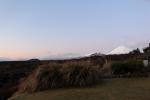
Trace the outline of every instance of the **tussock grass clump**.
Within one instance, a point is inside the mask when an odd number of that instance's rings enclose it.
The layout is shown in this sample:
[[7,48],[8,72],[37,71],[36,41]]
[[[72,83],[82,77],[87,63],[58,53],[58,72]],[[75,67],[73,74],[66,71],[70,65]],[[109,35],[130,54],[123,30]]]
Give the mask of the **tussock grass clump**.
[[111,62],[106,62],[108,63],[105,63],[101,69],[101,70],[102,74],[101,72],[103,78],[110,78],[112,75]]
[[118,62],[120,61],[116,62],[113,62],[112,64],[112,68],[113,74],[117,75],[122,74],[132,73],[130,74],[141,72],[144,67],[144,65],[142,61],[138,61],[130,60],[132,61],[128,60],[130,61],[122,61]]
[[90,86],[96,84],[100,79],[100,70],[98,66],[93,66],[92,64],[83,62],[65,62],[67,63],[59,64],[54,63],[46,64],[42,65],[37,68],[34,72],[21,82],[18,92],[20,93],[25,92],[33,92],[45,90],[53,88],[68,87],[72,86],[77,87],[81,87]]
[[60,84],[62,81],[62,73],[60,73],[60,68],[62,67],[58,64],[52,63],[54,64],[47,64],[39,66],[35,71],[25,79],[21,81],[21,83],[19,87],[19,91],[17,92],[32,92],[39,91],[51,88],[61,87]]
[[79,87],[89,86],[97,83],[98,81],[99,83],[100,76],[99,78],[100,74],[100,71],[98,66],[93,66],[89,63],[79,62],[71,62],[63,64],[62,71],[63,69],[62,73],[63,71],[63,80],[65,81],[65,85],[70,86],[81,86]]

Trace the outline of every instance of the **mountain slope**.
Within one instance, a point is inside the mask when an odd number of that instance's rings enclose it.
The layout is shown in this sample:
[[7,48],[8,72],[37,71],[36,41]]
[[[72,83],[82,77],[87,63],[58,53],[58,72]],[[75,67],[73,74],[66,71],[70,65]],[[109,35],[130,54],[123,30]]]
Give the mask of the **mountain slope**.
[[130,52],[132,50],[124,46],[120,46],[116,48],[107,54],[126,54]]

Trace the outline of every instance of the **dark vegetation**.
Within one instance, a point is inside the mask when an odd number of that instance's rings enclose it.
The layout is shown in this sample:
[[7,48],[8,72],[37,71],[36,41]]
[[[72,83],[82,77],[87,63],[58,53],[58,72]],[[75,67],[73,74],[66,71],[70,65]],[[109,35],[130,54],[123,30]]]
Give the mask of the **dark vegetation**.
[[144,77],[149,75],[150,69],[149,67],[145,68],[143,65],[142,60],[143,55],[141,54],[138,55],[134,54],[128,54],[124,55],[109,55],[105,56],[103,55],[99,56],[97,55],[75,59],[65,60],[40,61],[36,59],[28,60],[29,61],[7,62],[0,62],[0,100],[4,100],[9,97],[13,94],[16,93],[33,92],[45,90],[54,88],[75,87],[84,87],[91,86],[99,82],[102,78],[106,78],[127,77]]
[[132,60],[140,60],[138,59],[142,60],[144,57],[144,56],[141,52],[140,54],[130,53],[132,54],[128,53],[130,54],[125,54],[111,55],[106,55],[106,59],[110,60],[111,61],[119,61]]
[[136,55],[140,55],[141,53],[139,48],[138,48],[134,50],[129,53],[129,54]]
[[0,100],[4,100],[12,95],[12,93],[14,93],[17,89],[18,84],[20,79],[27,76],[38,66],[39,62],[22,61],[21,61],[16,61],[12,62],[0,62]]
[[133,60],[129,60],[125,61],[120,61],[112,62],[112,71],[113,75],[117,75],[129,77],[136,76],[146,76],[147,75],[145,71],[144,72],[144,68],[145,70],[143,62],[140,60],[141,61]]

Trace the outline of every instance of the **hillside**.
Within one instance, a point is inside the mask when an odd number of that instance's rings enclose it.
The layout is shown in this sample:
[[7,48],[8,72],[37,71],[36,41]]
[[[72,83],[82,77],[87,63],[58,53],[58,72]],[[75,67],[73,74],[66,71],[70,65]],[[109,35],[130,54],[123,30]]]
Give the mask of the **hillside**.
[[18,84],[20,79],[29,75],[37,66],[38,64],[39,66],[39,62],[29,61],[2,61],[4,62],[0,62],[0,100],[2,100],[10,96],[11,96],[11,95],[15,90],[16,92],[17,86]]
[[150,89],[150,79],[148,78],[136,78],[132,79],[132,78],[130,79],[112,79],[103,81],[102,83],[96,86],[87,88],[73,88],[63,89],[49,90],[32,94],[24,94],[17,96],[15,96],[8,100],[150,100],[150,95],[149,97]]
[[77,59],[63,60],[55,60],[39,61],[35,60],[23,61],[6,61],[0,62],[0,100],[6,100],[6,98],[10,97],[13,93],[17,91],[18,85],[23,78],[26,77],[31,74],[34,69],[35,69],[40,65],[46,64],[49,63],[57,63],[57,64],[66,62],[71,61],[85,61],[92,60],[93,63],[96,63],[98,61],[100,64],[104,62],[102,60],[101,62],[101,57],[85,57]]

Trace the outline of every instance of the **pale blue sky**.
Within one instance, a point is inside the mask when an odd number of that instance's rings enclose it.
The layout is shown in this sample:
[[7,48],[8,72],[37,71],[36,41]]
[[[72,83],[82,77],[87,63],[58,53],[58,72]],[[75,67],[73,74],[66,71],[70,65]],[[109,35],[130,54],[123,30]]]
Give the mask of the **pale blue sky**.
[[122,45],[127,46],[131,48],[141,47],[146,45],[146,41],[148,43],[150,39],[150,0],[0,0],[0,57],[21,58],[27,58],[39,56],[60,55],[72,54],[81,55],[97,52],[107,53],[117,46]]

